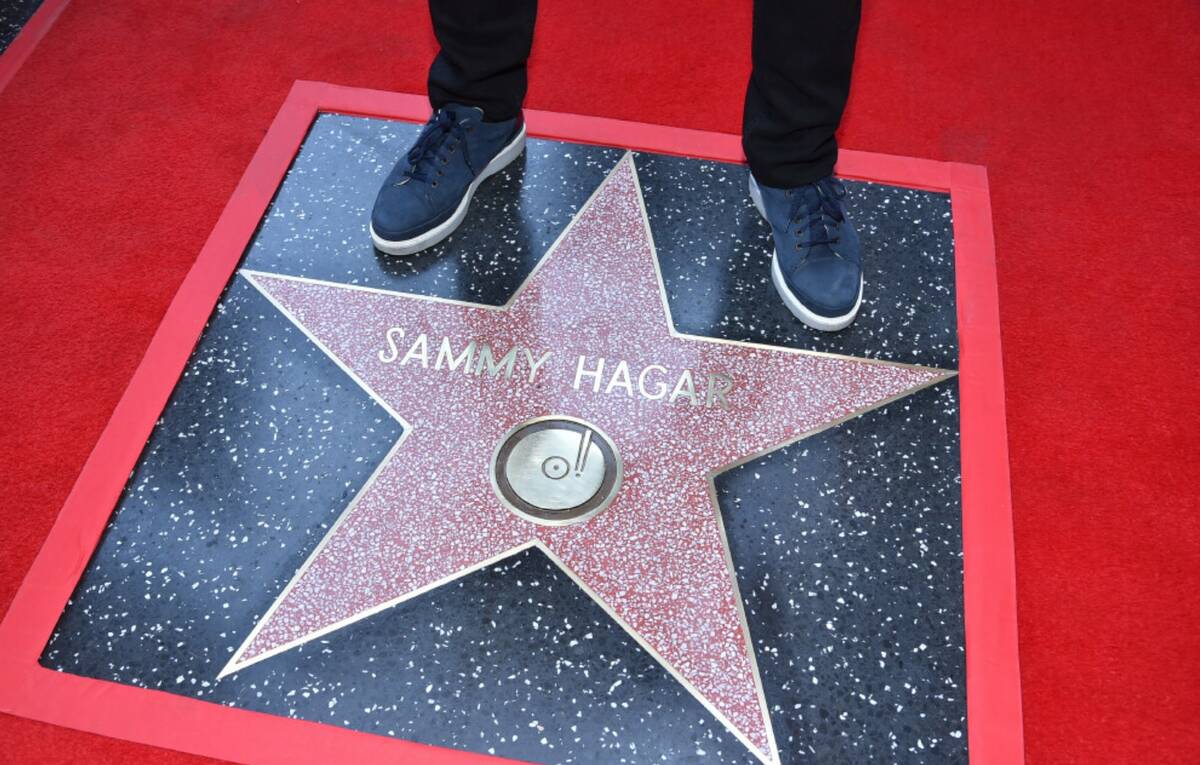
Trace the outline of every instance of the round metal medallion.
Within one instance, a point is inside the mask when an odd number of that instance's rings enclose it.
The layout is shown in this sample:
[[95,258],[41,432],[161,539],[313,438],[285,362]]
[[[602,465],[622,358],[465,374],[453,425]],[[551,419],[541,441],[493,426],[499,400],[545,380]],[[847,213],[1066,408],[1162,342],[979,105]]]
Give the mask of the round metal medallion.
[[500,442],[494,454],[492,469],[492,484],[498,496],[507,507],[522,517],[541,524],[562,525],[583,521],[607,507],[616,494],[622,480],[622,467],[619,453],[607,435],[586,421],[564,416],[549,416],[526,421],[513,428]]

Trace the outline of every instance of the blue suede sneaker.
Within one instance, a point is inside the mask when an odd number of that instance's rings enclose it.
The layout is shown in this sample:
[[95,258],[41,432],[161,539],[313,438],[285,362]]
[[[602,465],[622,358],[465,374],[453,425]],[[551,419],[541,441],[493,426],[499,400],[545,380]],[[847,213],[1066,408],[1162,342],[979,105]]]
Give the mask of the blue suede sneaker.
[[831,177],[791,189],[778,189],[759,185],[751,174],[749,182],[751,197],[759,212],[771,226],[775,245],[775,252],[772,261],[772,280],[785,304],[794,315],[811,328],[823,331],[837,331],[849,325],[857,315],[863,295],[863,268],[860,242],[842,202],[846,192],[842,183]]
[[378,192],[371,215],[370,231],[375,247],[387,254],[400,255],[412,254],[436,244],[451,234],[463,221],[476,188],[486,178],[498,172],[519,156],[525,145],[525,127],[522,117],[503,122],[484,122],[482,109],[450,104],[434,112],[411,149],[397,163]]

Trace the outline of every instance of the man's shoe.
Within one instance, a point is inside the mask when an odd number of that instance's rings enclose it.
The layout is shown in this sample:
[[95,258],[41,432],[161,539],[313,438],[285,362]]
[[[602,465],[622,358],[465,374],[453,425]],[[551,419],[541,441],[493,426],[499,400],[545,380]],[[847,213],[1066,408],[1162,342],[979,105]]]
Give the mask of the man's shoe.
[[453,232],[463,221],[476,188],[486,178],[498,172],[520,155],[525,145],[525,126],[521,117],[503,122],[484,122],[482,110],[451,103],[436,111],[424,127],[417,141],[395,166],[378,192],[371,215],[370,231],[375,247],[387,254],[400,255],[412,254],[436,244]]
[[835,331],[847,327],[857,315],[863,295],[863,273],[860,241],[843,205],[845,189],[841,182],[831,177],[791,189],[779,189],[759,185],[751,174],[749,182],[751,197],[759,212],[771,226],[775,245],[775,252],[772,261],[772,280],[785,304],[794,315],[811,328],[823,331]]

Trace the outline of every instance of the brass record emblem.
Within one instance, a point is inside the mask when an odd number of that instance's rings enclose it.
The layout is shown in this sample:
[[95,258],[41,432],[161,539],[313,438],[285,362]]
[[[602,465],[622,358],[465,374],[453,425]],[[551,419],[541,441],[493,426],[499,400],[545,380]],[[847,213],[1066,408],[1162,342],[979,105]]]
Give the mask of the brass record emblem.
[[607,435],[587,421],[565,416],[549,416],[521,422],[501,440],[493,457],[492,484],[501,501],[511,510],[528,520],[547,525],[564,525],[583,521],[604,509],[614,498],[622,479],[622,465],[618,451]]

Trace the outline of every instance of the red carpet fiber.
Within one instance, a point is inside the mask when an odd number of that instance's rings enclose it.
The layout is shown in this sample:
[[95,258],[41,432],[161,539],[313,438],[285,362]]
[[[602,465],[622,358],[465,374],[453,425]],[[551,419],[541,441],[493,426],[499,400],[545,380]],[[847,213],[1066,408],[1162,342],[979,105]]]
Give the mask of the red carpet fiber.
[[[852,148],[986,165],[993,193],[1011,447],[1027,750],[1030,763],[1200,763],[1200,450],[1197,382],[1200,347],[1200,197],[1200,6],[1190,0],[1133,4],[1108,0],[1045,2],[868,0],[843,144]],[[176,2],[73,0],[0,97],[0,466],[0,608],[6,607],[175,291],[293,81],[299,78],[420,93],[434,44],[422,2],[215,0]],[[748,61],[750,3],[733,1],[557,0],[543,4],[532,66],[530,107],[730,132],[738,132]],[[202,762],[198,759],[0,715],[0,760],[43,763]]]

